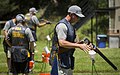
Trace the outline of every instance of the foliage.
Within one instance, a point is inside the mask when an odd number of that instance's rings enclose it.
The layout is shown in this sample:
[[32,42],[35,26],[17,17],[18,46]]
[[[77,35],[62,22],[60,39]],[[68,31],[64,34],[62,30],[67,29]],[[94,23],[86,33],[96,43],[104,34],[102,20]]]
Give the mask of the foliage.
[[[56,16],[64,16],[67,11],[67,10],[70,5],[76,4],[80,6],[82,9],[85,5],[84,2],[88,2],[89,6],[94,8],[96,5],[96,1],[98,0],[29,0],[31,1],[26,0],[20,1],[22,0],[16,0],[18,1],[12,0],[0,0],[1,1],[0,5],[1,5],[0,13],[2,10],[2,13],[0,19],[3,19],[4,16],[4,20],[7,19],[9,19],[15,15],[19,13],[23,13],[24,14],[28,12],[29,8],[34,7],[38,9],[42,9],[46,8],[46,9],[43,15],[44,17],[49,18]],[[102,5],[102,7],[106,6],[107,3],[106,2],[108,1],[104,0],[99,0],[100,4],[100,8]]]
[[97,0],[99,1],[98,8],[107,8],[108,6],[108,0]]
[[98,18],[99,16],[99,21],[98,25],[95,26],[99,26],[97,28],[98,30],[96,31],[100,33],[98,34],[107,34],[109,27],[109,16],[107,15],[99,15]]
[[[10,4],[10,0],[0,0],[0,18],[3,19],[4,19],[3,15],[6,15],[4,14],[10,13],[18,8],[18,6],[13,3]],[[5,16],[11,15],[9,14]]]
[[[117,66],[118,70],[118,71],[114,71],[114,69],[108,64],[97,54],[96,53],[95,60],[95,67],[98,73],[98,74],[103,75],[119,75],[120,71],[119,68],[120,70],[120,66],[119,64],[120,60],[119,57],[120,59],[119,52],[120,54],[120,49],[115,49],[117,48],[113,49],[106,48],[102,48],[100,49],[103,54],[111,61]],[[75,52],[74,57],[75,55],[75,66],[74,73],[78,73],[73,75],[91,75],[91,71],[92,67],[91,64],[91,60],[88,54],[87,54],[81,50],[77,49]],[[47,64],[49,63],[43,63],[42,60],[42,52],[44,52],[43,48],[46,46],[45,43],[45,41],[38,41],[37,44],[37,46],[35,50],[36,54],[35,52],[35,65],[33,73],[29,75],[37,75],[41,72],[50,72],[51,67]],[[6,59],[5,54],[3,51],[3,48],[1,43],[0,45],[1,49],[0,50],[0,58],[3,58],[1,59],[0,60],[0,75],[5,75],[5,74],[7,71]],[[94,72],[95,74],[95,71]]]
[[[50,20],[54,22],[53,23],[50,27],[50,25],[43,27],[39,28],[37,32],[38,38],[38,39],[35,56],[36,64],[34,71],[34,73],[38,73],[41,72],[42,65],[43,65],[42,61],[42,57],[41,55],[43,51],[43,49],[46,45],[48,46],[49,44],[47,40],[46,42],[46,37],[54,28],[54,27],[58,21],[59,20],[65,16],[67,12],[68,7],[71,5],[76,4],[80,6],[81,8],[85,5],[82,5],[83,1],[88,1],[86,0],[29,0],[31,1],[25,0],[5,0],[0,0],[0,14],[1,12],[0,19],[2,20],[6,20],[11,18],[17,14],[18,13],[28,13],[29,8],[31,7],[35,7],[41,11],[36,15],[40,18],[45,18]],[[76,57],[75,64],[75,68],[74,72],[85,72],[77,75],[88,75],[89,72],[89,75],[90,75],[91,69],[91,62],[88,55],[82,52],[83,51],[76,50],[75,54],[73,55]],[[99,73],[99,74],[103,75],[102,74],[112,73],[108,75],[115,75],[120,73],[119,71],[115,72],[110,66],[103,61],[99,55],[96,55],[96,60],[97,60],[95,64],[96,64],[96,68]],[[112,60],[112,62],[116,64],[119,69],[120,69],[119,61],[120,63],[119,56],[120,50],[118,49],[112,49],[104,48],[106,49],[102,49],[102,51],[108,58]],[[108,17],[106,16],[100,15],[99,17],[100,19],[98,25],[95,24],[95,19],[94,17],[93,28],[94,33],[96,31],[95,26],[98,26],[98,31],[100,34],[103,33],[107,33],[106,30],[107,28],[108,30]],[[85,37],[89,37],[90,39],[91,30],[90,21],[89,21],[81,27],[77,32],[79,39],[83,39]],[[0,50],[0,58],[5,58],[5,59],[0,59],[0,72],[7,72],[7,68],[6,64],[5,55],[3,51],[2,44],[0,44],[1,49]],[[98,7],[102,7],[102,8],[107,6],[106,3],[107,0],[99,0],[100,3]],[[93,7],[91,6],[93,9],[96,5],[96,1],[99,1],[97,0],[89,0],[93,4],[88,3],[89,5],[93,5]],[[51,67],[47,65],[47,68],[49,68]],[[51,70],[49,69],[46,71],[48,72]],[[53,36],[51,35],[50,35],[51,37]],[[41,13],[42,11],[42,15]]]

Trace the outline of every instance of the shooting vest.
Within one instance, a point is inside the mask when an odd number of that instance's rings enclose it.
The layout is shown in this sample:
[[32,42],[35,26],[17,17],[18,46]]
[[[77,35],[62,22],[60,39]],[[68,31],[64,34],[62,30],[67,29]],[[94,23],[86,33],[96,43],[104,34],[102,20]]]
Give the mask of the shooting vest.
[[27,23],[29,28],[31,29],[31,30],[36,32],[36,26],[33,20],[32,21],[32,16],[31,16]]
[[[73,69],[74,67],[74,59],[73,55],[75,50],[75,48],[70,49],[72,48],[68,49],[70,48],[64,48],[59,46],[58,55],[58,56],[60,59],[60,65],[62,68],[69,69],[69,68]],[[63,20],[59,21],[58,25],[60,23],[64,23],[66,26],[68,30],[67,32],[67,36],[66,41],[68,41],[74,43],[74,41],[76,37],[75,30],[71,24],[65,19],[61,19]]]
[[31,18],[27,19],[26,23],[27,21],[27,24],[31,31],[35,40],[36,42],[37,40],[36,32],[37,28],[37,25],[35,24],[33,18],[32,20],[32,16],[29,15],[29,17]]
[[28,39],[26,34],[25,33],[26,27],[19,25],[12,28],[11,38],[11,42],[12,46],[22,46],[26,49],[29,49],[29,39]]

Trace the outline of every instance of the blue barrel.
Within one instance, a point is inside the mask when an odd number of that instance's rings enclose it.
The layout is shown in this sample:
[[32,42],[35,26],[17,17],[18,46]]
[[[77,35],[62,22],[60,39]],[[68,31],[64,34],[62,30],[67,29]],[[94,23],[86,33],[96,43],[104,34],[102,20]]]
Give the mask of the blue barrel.
[[97,40],[98,48],[105,48],[106,46],[106,41],[107,35],[97,35]]

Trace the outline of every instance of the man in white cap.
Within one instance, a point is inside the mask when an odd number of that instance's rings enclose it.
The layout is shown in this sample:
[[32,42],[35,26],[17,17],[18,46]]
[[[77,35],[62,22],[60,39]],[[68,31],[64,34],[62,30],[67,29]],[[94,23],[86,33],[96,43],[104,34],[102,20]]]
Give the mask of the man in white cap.
[[[66,17],[59,21],[55,28],[54,36],[53,41],[58,43],[55,44],[57,44],[58,48],[53,47],[53,46],[57,46],[55,45],[52,46],[52,49],[54,52],[52,53],[55,53],[55,51],[59,51],[58,52],[59,68],[59,75],[73,75],[73,71],[72,71],[74,68],[74,60],[75,60],[73,55],[75,50],[75,48],[79,48],[81,50],[85,51],[85,52],[91,49],[92,48],[88,46],[90,45],[76,43],[75,40],[76,36],[74,27],[70,24],[77,22],[79,17],[86,17],[82,14],[81,9],[79,6],[75,5],[71,6],[70,6],[68,10],[68,13]],[[60,48],[59,49],[59,50],[56,49]]]
[[[44,25],[51,23],[48,21],[46,21],[42,23],[41,24],[36,16],[36,13],[39,11],[35,10],[37,9],[33,7],[29,9],[29,14],[30,12],[29,17],[29,21],[26,21],[29,23],[27,23],[30,29],[31,29],[34,36],[34,38],[37,42],[36,32],[38,26],[39,27],[46,26]],[[34,35],[34,33],[35,33],[35,34]]]
[[[39,11],[35,10],[37,9],[33,7],[29,9],[29,15],[27,15],[26,20],[27,23],[29,28],[31,29],[33,35],[35,40],[34,45],[35,47],[36,45],[36,43],[35,43],[37,40],[37,34],[36,36],[37,27],[41,27],[47,25],[45,24],[50,24],[50,22],[49,21],[45,21],[41,23],[39,21],[37,17],[36,18],[36,13]],[[32,59],[34,60],[34,53],[32,53],[33,55]]]

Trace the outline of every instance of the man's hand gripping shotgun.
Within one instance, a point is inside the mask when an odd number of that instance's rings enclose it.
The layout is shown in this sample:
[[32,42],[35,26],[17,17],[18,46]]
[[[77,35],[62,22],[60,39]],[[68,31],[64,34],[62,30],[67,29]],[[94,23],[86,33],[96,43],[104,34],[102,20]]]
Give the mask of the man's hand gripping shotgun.
[[93,49],[91,50],[93,50],[97,53],[110,65],[114,70],[118,70],[116,66],[103,54],[96,46],[89,41],[89,39],[85,38],[83,42],[83,43],[88,44],[86,45],[92,44]]

